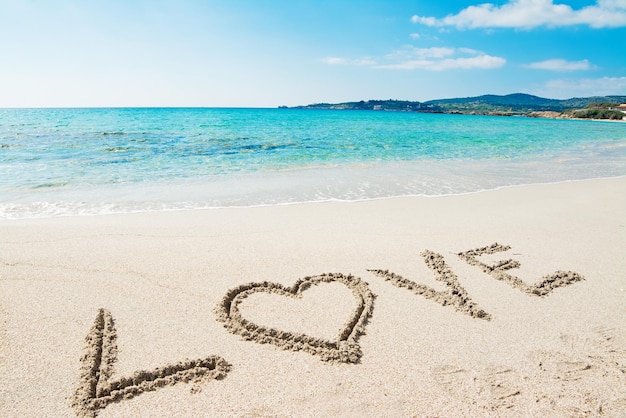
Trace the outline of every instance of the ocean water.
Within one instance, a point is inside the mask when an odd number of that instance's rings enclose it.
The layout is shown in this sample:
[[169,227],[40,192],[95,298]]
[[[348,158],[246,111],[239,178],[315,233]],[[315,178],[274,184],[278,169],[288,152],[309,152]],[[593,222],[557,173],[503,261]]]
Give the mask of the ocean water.
[[389,112],[288,109],[115,108],[111,109],[0,109],[0,219],[9,219],[240,206],[272,205],[331,200],[348,201],[410,195],[431,196],[467,193],[517,185],[626,175],[626,124],[605,122]]

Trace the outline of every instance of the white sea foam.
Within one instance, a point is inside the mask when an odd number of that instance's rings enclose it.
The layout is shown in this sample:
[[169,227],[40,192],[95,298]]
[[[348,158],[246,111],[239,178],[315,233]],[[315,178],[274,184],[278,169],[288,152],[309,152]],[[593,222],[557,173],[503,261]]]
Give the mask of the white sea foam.
[[0,201],[0,219],[13,219],[175,210],[293,204],[308,202],[335,201],[356,201],[403,196],[439,196],[470,193],[517,185],[558,182],[583,179],[626,175],[623,156],[612,160],[605,159],[594,162],[577,158],[558,158],[545,160],[511,161],[492,160],[488,161],[431,161],[387,163],[383,164],[273,171],[193,178],[70,189],[52,189],[38,194],[15,193],[8,200]]

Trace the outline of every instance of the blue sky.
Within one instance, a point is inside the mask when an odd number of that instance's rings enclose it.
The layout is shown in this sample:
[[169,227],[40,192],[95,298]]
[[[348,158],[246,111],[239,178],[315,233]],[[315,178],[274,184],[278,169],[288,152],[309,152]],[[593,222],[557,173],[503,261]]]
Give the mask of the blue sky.
[[563,98],[611,94],[626,95],[626,0],[491,0],[445,0],[194,0],[0,0],[0,107],[171,106],[266,107],[375,99],[427,100],[441,98],[522,92],[546,97]]

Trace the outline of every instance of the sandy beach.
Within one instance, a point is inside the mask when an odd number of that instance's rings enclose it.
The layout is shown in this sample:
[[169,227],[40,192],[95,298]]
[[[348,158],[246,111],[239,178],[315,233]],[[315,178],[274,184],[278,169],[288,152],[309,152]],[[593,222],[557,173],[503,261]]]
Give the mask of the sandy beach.
[[328,202],[295,205],[0,221],[0,417],[254,416],[532,416],[625,416],[626,402],[626,177],[508,188],[452,197],[403,197],[351,203]]

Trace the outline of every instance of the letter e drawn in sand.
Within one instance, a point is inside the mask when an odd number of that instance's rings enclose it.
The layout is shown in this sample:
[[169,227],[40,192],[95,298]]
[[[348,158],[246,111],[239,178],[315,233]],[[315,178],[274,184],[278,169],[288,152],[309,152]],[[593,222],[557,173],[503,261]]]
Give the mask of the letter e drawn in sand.
[[79,384],[75,392],[72,404],[78,416],[83,417],[96,417],[97,413],[110,403],[132,398],[144,392],[156,390],[163,386],[172,385],[182,382],[197,382],[210,379],[222,379],[230,370],[230,366],[222,357],[212,356],[197,360],[188,360],[147,371],[143,370],[135,372],[132,376],[111,380],[117,358],[117,335],[111,313],[107,310],[101,308],[97,315],[93,326],[86,337],[86,348],[85,353],[81,359],[82,364]]
[[520,263],[514,259],[501,260],[492,265],[485,264],[476,258],[482,255],[508,251],[512,247],[495,243],[488,246],[478,248],[458,253],[457,255],[471,265],[479,267],[486,273],[490,275],[497,280],[502,281],[519,290],[529,295],[538,296],[546,296],[557,288],[567,286],[576,282],[583,281],[584,277],[575,272],[569,271],[558,271],[550,275],[543,276],[541,281],[533,285],[529,285],[520,279],[507,273],[508,270],[520,267]]
[[425,250],[421,254],[426,264],[435,274],[437,280],[443,282],[449,288],[446,290],[438,291],[428,286],[422,284],[418,284],[388,270],[372,269],[367,270],[371,272],[398,287],[406,288],[416,294],[435,301],[443,306],[451,306],[458,311],[478,319],[491,320],[491,315],[480,308],[471,298],[465,289],[461,285],[455,273],[448,267],[443,256],[430,250]]
[[[230,290],[216,307],[215,312],[218,320],[223,323],[227,330],[248,340],[263,344],[267,343],[272,344],[283,350],[304,351],[320,357],[323,361],[332,362],[357,363],[362,355],[358,340],[362,334],[373,309],[374,296],[365,282],[354,276],[336,273],[318,275],[297,280],[293,286],[287,287],[277,283],[265,282],[245,284]],[[260,292],[271,293],[294,298],[301,298],[304,291],[316,284],[335,282],[341,283],[350,289],[357,302],[356,307],[334,341],[315,337],[304,334],[283,331],[273,328],[261,326],[243,318],[238,306],[250,295]]]

